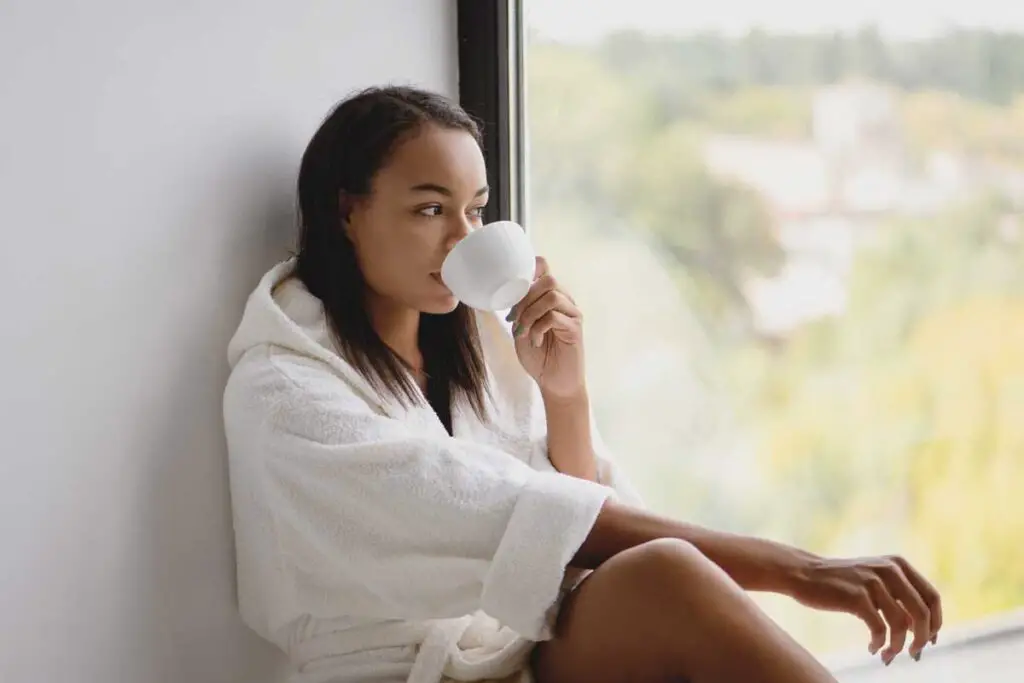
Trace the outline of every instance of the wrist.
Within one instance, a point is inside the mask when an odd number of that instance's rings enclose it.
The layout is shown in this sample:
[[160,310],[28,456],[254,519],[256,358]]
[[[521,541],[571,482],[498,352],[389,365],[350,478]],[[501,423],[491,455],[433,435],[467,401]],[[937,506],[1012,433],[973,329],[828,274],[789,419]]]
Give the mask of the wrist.
[[578,408],[582,407],[589,408],[589,396],[585,384],[568,391],[552,391],[543,387],[540,388],[541,397],[546,408],[564,409],[569,408]]
[[791,596],[798,592],[806,580],[816,559],[815,555],[787,545],[766,539],[725,534],[730,543],[722,545],[716,554],[722,562],[713,557],[744,589],[757,592],[768,592]]
[[791,597],[796,597],[812,572],[814,567],[822,561],[821,557],[813,553],[788,546],[782,546],[779,555],[773,574],[772,586],[767,589],[773,592]]

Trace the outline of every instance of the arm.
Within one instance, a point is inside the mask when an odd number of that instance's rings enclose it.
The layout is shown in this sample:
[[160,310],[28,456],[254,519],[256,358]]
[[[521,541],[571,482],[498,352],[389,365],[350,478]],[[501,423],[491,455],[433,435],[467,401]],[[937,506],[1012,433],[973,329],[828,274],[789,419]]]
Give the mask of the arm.
[[572,565],[580,568],[593,569],[620,552],[656,539],[675,538],[689,542],[732,577],[742,588],[749,590],[788,593],[805,569],[816,559],[814,555],[776,542],[711,530],[659,516],[608,499],[604,505],[590,533],[572,560]]
[[563,398],[542,393],[547,432],[548,456],[553,466],[561,473],[592,481],[599,481],[598,463],[592,439],[589,400],[585,390],[575,397]]
[[581,314],[570,297],[562,291],[550,273],[545,259],[537,258],[537,278],[526,297],[513,308],[508,319],[513,321],[515,349],[522,367],[536,382],[544,409],[546,438],[545,460],[558,471],[579,478],[598,482],[613,489],[618,498],[642,507],[642,499],[614,464],[593,425],[584,371]]
[[888,631],[890,645],[881,655],[887,666],[904,646],[909,628],[915,636],[909,650],[917,660],[929,639],[934,644],[943,622],[941,598],[937,590],[915,567],[898,555],[848,559],[825,558],[772,541],[714,531],[660,517],[608,500],[583,544],[572,560],[573,567],[595,568],[618,553],[655,539],[674,538],[689,542],[723,570],[742,588],[753,591],[769,591],[787,595],[806,606],[829,611],[847,612],[861,618],[871,630],[870,652],[877,653],[885,644]]
[[562,473],[596,482],[612,489],[615,499],[641,509],[646,507],[642,497],[616,463],[603,441],[590,412],[589,399],[585,392],[575,399],[566,400],[540,392],[545,415],[545,423],[542,428],[545,434],[547,459],[556,470]]

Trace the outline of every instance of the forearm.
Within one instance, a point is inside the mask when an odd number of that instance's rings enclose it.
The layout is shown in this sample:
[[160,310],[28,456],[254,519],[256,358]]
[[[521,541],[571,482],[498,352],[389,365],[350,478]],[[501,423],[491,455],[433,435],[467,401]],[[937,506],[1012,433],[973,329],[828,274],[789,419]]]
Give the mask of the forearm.
[[814,556],[789,546],[771,541],[711,530],[659,516],[627,506],[610,499],[603,508],[590,534],[571,562],[574,567],[593,569],[618,553],[657,539],[674,538],[689,542],[727,573],[744,589],[754,591],[768,591],[785,593],[801,571]]
[[544,396],[543,400],[546,416],[548,456],[553,466],[561,473],[576,477],[593,481],[597,481],[598,465],[593,446],[590,418],[589,400],[585,391],[578,396],[571,398],[560,398]]

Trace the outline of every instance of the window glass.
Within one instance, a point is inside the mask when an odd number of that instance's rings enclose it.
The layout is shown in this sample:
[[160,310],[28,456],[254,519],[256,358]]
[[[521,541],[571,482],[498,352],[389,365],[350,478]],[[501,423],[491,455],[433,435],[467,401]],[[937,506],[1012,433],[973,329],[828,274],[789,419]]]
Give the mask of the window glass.
[[[950,638],[1015,625],[1017,653],[1024,652],[1024,617],[1006,619],[1024,603],[1024,16],[1013,2],[899,3],[817,7],[802,2],[742,3],[724,0],[696,11],[692,2],[545,0],[525,3],[525,77],[527,222],[537,246],[584,310],[591,397],[602,433],[653,508],[690,521],[782,540],[823,553],[849,555],[902,552],[942,588]],[[829,656],[865,650],[867,629],[852,617],[812,612],[780,598],[759,597],[773,616],[812,651]],[[973,658],[981,645],[955,656]]]

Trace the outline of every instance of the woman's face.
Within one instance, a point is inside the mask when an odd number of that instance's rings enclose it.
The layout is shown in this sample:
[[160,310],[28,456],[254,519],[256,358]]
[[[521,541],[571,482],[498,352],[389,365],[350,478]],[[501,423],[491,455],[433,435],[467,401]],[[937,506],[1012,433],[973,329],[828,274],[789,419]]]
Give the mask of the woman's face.
[[482,153],[475,139],[467,132],[426,124],[417,133],[400,143],[373,179],[369,195],[357,199],[351,207],[346,231],[355,248],[358,262],[368,286],[374,294],[392,304],[426,313],[448,313],[456,307],[457,301],[440,279],[440,270],[444,259],[455,243],[481,224],[482,212],[488,198],[486,170]]

